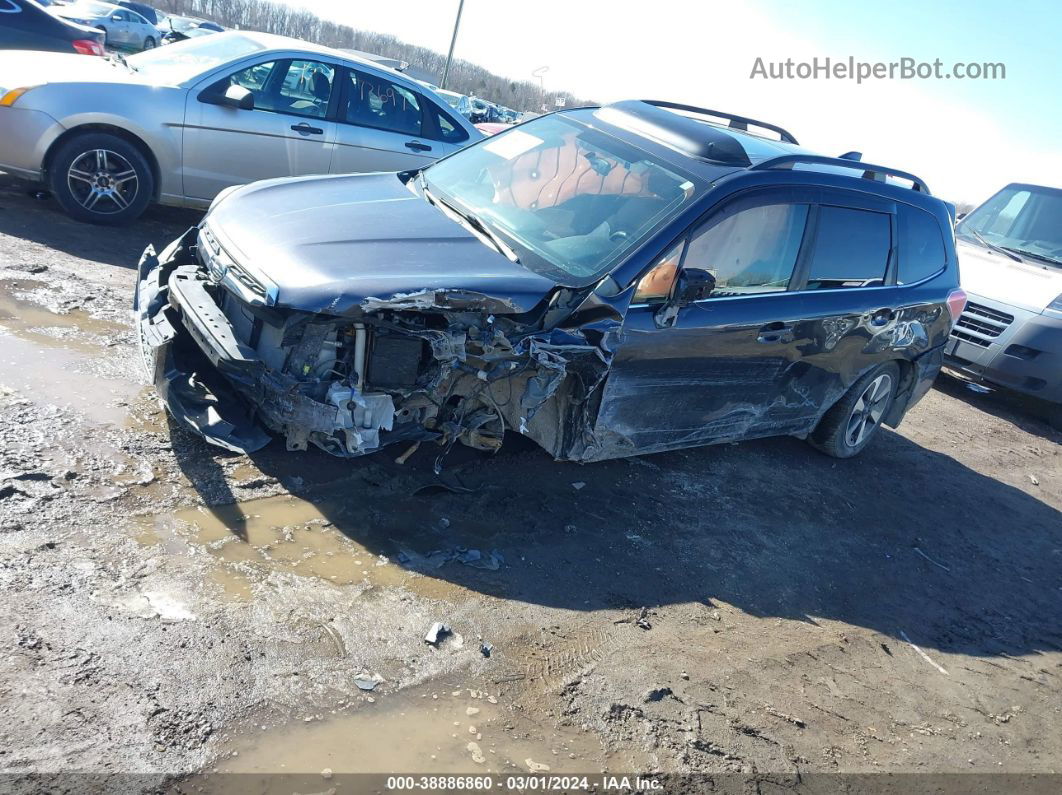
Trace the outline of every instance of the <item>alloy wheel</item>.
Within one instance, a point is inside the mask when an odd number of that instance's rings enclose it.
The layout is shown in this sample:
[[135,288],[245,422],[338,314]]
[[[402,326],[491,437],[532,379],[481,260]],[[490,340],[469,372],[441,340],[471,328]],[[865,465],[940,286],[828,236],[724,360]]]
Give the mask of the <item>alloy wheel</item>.
[[75,158],[68,169],[67,178],[68,187],[73,197],[82,207],[94,213],[109,215],[123,211],[131,205],[137,196],[139,181],[136,171],[128,160],[111,150],[97,149],[87,151]]
[[865,441],[878,425],[887,407],[892,388],[892,377],[887,373],[883,373],[873,380],[866,388],[857,400],[849,417],[844,436],[845,442],[849,447],[855,448]]

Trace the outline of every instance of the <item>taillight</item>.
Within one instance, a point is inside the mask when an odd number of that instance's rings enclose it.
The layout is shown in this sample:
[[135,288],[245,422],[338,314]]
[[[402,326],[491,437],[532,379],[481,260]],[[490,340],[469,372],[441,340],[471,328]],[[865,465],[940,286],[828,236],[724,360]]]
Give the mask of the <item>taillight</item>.
[[952,321],[952,327],[957,322],[967,303],[967,295],[964,290],[960,288],[956,288],[950,292],[947,298],[947,305]]
[[104,48],[99,42],[93,39],[84,39],[82,40],[75,40],[71,43],[74,49],[78,54],[97,56],[104,56]]

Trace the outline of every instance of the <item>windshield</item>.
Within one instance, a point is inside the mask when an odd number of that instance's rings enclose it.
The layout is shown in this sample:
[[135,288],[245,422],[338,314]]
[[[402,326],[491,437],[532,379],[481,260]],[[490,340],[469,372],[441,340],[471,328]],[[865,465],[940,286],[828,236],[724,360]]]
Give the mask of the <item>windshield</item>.
[[663,223],[694,196],[694,180],[658,163],[646,152],[554,114],[497,135],[437,163],[423,172],[430,193],[474,214],[484,224],[508,238],[524,265],[570,286],[587,285],[614,267],[637,243]]
[[462,96],[456,93],[440,91],[439,94],[452,108],[457,108],[462,98]]
[[1013,185],[1004,189],[969,214],[956,228],[956,236],[979,246],[978,234],[987,243],[1041,263],[1062,267],[1062,190],[1026,185]]
[[169,24],[172,29],[179,32],[186,32],[198,28],[202,21],[197,19],[181,17],[170,17]]
[[237,34],[219,34],[214,36],[192,39],[129,56],[127,60],[130,66],[160,83],[169,84],[178,84],[211,70],[216,67],[262,50],[264,45]]

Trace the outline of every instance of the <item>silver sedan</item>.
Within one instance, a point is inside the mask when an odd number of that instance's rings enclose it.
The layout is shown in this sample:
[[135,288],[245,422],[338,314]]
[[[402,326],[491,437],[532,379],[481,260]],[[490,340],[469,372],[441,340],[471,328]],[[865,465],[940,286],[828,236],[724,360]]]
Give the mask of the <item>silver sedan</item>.
[[158,28],[136,11],[108,3],[91,0],[79,0],[73,4],[55,7],[53,13],[58,16],[103,31],[105,36],[105,44],[110,47],[118,47],[135,50],[145,50],[155,48],[160,42],[160,34]]
[[62,207],[75,218],[96,223],[122,223],[137,218],[151,202],[204,209],[225,188],[261,179],[315,174],[399,171],[419,168],[483,136],[434,92],[399,73],[331,49],[266,34],[226,32],[113,60],[52,53],[0,52],[0,170],[47,184]]

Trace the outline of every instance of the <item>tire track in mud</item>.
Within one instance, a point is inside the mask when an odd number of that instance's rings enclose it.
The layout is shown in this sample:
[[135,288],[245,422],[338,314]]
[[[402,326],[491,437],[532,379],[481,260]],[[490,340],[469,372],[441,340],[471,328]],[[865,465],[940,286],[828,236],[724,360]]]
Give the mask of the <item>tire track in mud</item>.
[[[549,642],[556,635],[545,635],[540,642],[538,656],[494,678],[494,684],[511,684],[518,692],[514,695],[517,702],[544,695],[563,687],[572,676],[599,661],[619,643],[618,632],[609,628],[590,628],[575,631],[556,645]],[[533,647],[531,640],[521,646]]]

